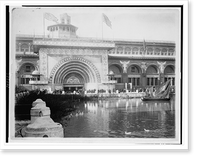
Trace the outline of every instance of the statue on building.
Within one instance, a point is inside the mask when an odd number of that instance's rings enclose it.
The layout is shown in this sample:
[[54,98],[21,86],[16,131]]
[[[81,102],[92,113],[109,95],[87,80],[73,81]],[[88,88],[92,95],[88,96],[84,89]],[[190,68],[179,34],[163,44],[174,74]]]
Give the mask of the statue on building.
[[145,73],[147,68],[147,63],[145,62],[141,62],[141,65],[140,65],[142,69],[142,73]]
[[19,70],[20,65],[22,61],[22,58],[18,60],[16,60],[15,68],[17,69],[15,69],[16,71]]
[[123,69],[123,73],[127,73],[127,69],[128,65],[130,62],[131,61],[120,61],[121,65],[122,63]]
[[161,73],[164,73],[164,70],[166,62],[158,62],[157,60],[158,65],[159,63],[159,68]]

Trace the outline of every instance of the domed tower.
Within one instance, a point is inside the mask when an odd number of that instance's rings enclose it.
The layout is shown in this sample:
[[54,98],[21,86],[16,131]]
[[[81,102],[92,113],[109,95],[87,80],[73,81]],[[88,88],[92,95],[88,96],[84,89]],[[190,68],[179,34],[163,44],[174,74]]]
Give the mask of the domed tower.
[[71,25],[71,18],[67,13],[63,13],[65,14],[60,15],[60,22],[62,22],[54,25],[52,25],[47,27],[47,29],[50,33],[50,36],[53,38],[73,38],[77,37],[76,32],[78,28],[75,26]]

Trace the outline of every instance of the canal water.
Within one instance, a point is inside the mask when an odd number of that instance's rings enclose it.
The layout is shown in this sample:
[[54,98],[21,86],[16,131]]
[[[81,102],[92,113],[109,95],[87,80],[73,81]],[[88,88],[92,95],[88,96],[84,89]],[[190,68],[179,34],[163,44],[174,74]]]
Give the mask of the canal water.
[[173,97],[169,102],[144,102],[139,99],[119,99],[111,99],[91,101],[84,102],[80,104],[76,107],[76,111],[67,116],[61,118],[60,122],[64,128],[64,137],[85,137],[92,138],[90,137],[109,138],[111,137],[116,138],[123,138],[127,137],[138,138],[175,138],[175,102]]

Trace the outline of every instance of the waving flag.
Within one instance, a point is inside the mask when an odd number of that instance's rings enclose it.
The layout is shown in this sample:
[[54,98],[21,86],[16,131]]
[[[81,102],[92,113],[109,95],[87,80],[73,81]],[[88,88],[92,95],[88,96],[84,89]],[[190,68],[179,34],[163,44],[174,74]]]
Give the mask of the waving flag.
[[54,22],[58,23],[58,20],[53,14],[49,13],[45,13],[44,16],[44,18],[50,21],[54,21]]
[[103,13],[102,15],[103,17],[103,22],[105,22],[107,26],[110,26],[108,27],[112,28],[112,26],[111,22],[107,16]]
[[170,84],[171,80],[168,80],[168,81],[162,84],[158,90],[156,90],[155,97],[158,98],[168,98],[169,97],[170,89]]

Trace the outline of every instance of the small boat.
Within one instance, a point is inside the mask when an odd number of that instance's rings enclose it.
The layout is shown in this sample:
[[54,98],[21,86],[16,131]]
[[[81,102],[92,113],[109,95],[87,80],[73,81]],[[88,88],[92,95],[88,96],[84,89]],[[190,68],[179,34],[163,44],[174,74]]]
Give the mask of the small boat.
[[159,88],[155,89],[155,88],[153,85],[150,89],[149,87],[149,91],[146,96],[142,97],[141,98],[142,101],[169,101],[170,99],[169,95],[170,93],[170,80],[168,80],[168,81],[161,85]]
[[170,98],[154,98],[146,97],[142,97],[141,100],[144,101],[170,101]]

